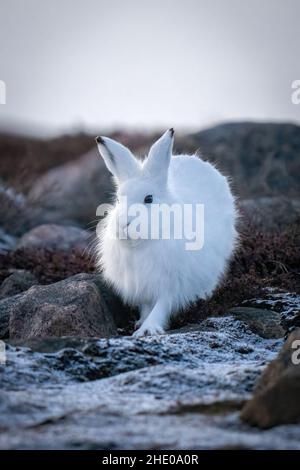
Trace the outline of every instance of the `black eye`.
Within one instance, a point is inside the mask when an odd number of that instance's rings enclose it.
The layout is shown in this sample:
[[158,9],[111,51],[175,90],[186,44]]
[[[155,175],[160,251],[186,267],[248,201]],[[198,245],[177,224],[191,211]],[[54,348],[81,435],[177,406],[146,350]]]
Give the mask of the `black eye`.
[[151,195],[147,195],[146,197],[145,195],[144,202],[145,203],[152,203],[153,201],[153,196]]

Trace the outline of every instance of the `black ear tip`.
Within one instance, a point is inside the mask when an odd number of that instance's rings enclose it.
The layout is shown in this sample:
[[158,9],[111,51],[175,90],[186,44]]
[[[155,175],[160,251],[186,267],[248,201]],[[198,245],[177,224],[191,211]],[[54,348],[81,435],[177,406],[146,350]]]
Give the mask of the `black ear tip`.
[[102,137],[101,136],[97,136],[95,139],[95,141],[99,144],[103,144],[104,146],[104,141]]
[[175,134],[174,128],[170,128],[169,131],[172,137],[174,136],[174,132]]

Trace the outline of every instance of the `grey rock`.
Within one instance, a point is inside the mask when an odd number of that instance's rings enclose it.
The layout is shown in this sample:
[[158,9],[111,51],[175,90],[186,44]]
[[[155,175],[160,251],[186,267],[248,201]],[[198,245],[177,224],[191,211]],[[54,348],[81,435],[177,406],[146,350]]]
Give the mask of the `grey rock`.
[[[300,428],[291,425],[262,433],[239,421],[239,411],[244,402],[249,398],[255,382],[265,364],[275,357],[283,340],[265,339],[250,332],[245,324],[230,317],[207,319],[198,325],[190,326],[188,331],[178,331],[158,337],[136,339],[127,337],[104,340],[69,338],[31,339],[24,343],[32,349],[14,345],[7,348],[7,365],[1,368],[0,415],[0,448],[13,449],[43,449],[47,448],[72,449],[195,449],[243,448],[256,449],[288,449],[299,448]],[[238,351],[246,344],[249,349],[247,355]],[[221,344],[220,348],[211,348],[212,342]]]
[[[4,339],[9,337],[9,323],[10,315],[8,310],[0,307],[0,339]],[[1,306],[1,301],[0,304]]]
[[289,423],[300,423],[300,406],[299,402],[300,390],[300,329],[296,329],[289,337],[276,359],[267,367],[259,381],[256,391],[253,397],[244,407],[241,414],[242,419],[248,423],[263,428],[269,428],[273,426]]
[[1,223],[0,234],[1,245],[3,250],[10,249],[14,246],[16,240],[16,236],[20,235],[19,225],[24,225],[28,228],[27,219],[27,202],[25,197],[21,193],[17,193],[14,189],[9,187],[0,180],[0,219]]
[[56,250],[67,251],[72,249],[80,251],[83,251],[87,249],[92,239],[90,233],[77,227],[71,226],[66,226],[54,224],[42,224],[32,229],[21,237],[16,247],[18,249],[36,249],[43,248],[49,250]]
[[[47,338],[33,337],[26,339],[10,339],[9,344],[20,349],[17,355],[11,354],[10,362],[11,370],[8,375],[15,374],[20,375],[20,370],[29,375],[27,379],[25,374],[22,380],[14,381],[14,388],[20,388],[32,381],[35,375],[31,372],[36,368],[35,361],[39,360],[39,371],[43,370],[41,360],[44,356],[39,353],[46,353],[46,359],[44,368],[50,368],[53,359],[53,370],[60,369],[68,373],[65,365],[61,367],[56,365],[57,358],[63,362],[65,356],[73,355],[72,362],[74,371],[78,369],[76,363],[80,366],[80,374],[76,371],[75,375],[80,380],[90,380],[91,363],[97,372],[97,378],[109,377],[127,372],[159,365],[178,365],[196,368],[202,363],[212,364],[226,361],[247,364],[251,359],[264,362],[268,357],[273,358],[279,343],[275,340],[268,343],[247,330],[247,326],[241,322],[236,321],[231,317],[209,318],[198,325],[191,325],[188,330],[184,328],[174,331],[170,334],[157,337],[147,337],[140,340],[127,337],[104,339],[69,337],[53,337]],[[23,369],[21,357],[27,356],[27,349],[22,353],[24,346],[39,355],[27,359],[27,368]],[[251,389],[258,372],[253,377],[249,369],[248,384],[243,384],[242,389]],[[41,375],[37,374],[38,383],[42,384]],[[49,385],[49,377],[47,377],[44,385]],[[217,342],[221,347],[214,347]],[[247,344],[247,352],[243,351]],[[66,380],[71,380],[69,374]]]
[[22,292],[27,290],[34,285],[38,284],[37,278],[30,272],[26,270],[16,270],[2,282],[0,289],[0,300],[4,298],[16,295]]
[[[0,448],[7,449],[158,449],[229,449],[300,449],[300,425],[289,424],[262,432],[240,420],[240,410],[251,397],[256,383],[266,366],[275,359],[283,343],[283,338],[266,339],[252,332],[247,324],[233,316],[215,318],[208,318],[197,325],[190,325],[161,336],[138,339],[130,337],[116,337],[107,339],[68,337],[14,339],[7,342],[7,362],[0,369]],[[89,276],[101,291],[103,285],[97,276]],[[292,297],[288,303],[291,309]],[[300,299],[294,298],[295,305]]]
[[98,205],[103,202],[109,202],[113,188],[110,174],[109,173],[95,146],[93,150],[72,162],[67,163],[52,169],[38,179],[36,183],[34,184],[30,193],[30,198],[38,200],[40,205],[44,210],[46,219],[50,223],[55,223],[74,224],[74,222],[84,227],[96,219],[96,210]]
[[115,323],[98,286],[97,277],[85,274],[80,274],[54,284],[33,286],[24,293],[0,301],[0,319],[2,315],[9,315],[9,336],[16,339],[38,337],[73,335],[81,337],[95,336],[102,337],[112,336],[117,333]]
[[284,292],[284,291],[271,288],[265,288],[264,291],[264,296],[261,298],[257,298],[249,299],[243,302],[243,305],[257,308],[261,308],[270,309],[273,311],[280,313],[282,326],[286,332],[290,332],[294,329],[300,326],[300,299],[299,295],[295,292]]
[[[73,387],[68,388],[61,398],[70,402],[70,409],[62,411],[60,397],[58,402],[48,392],[45,398],[47,403],[51,403],[54,409],[51,416],[40,398],[35,395],[36,405],[31,400],[20,404],[12,395],[10,403],[12,409],[17,403],[24,415],[30,410],[40,414],[40,421],[24,426],[17,422],[14,429],[5,430],[0,437],[0,449],[54,449],[87,450],[132,450],[147,449],[154,450],[161,449],[168,450],[197,449],[201,450],[214,449],[268,449],[299,450],[300,432],[299,426],[284,426],[279,429],[256,432],[240,424],[236,414],[231,413],[224,416],[195,413],[171,414],[154,412],[159,401],[154,399],[151,408],[150,397],[145,393],[136,393],[126,389],[128,403],[132,404],[132,413],[126,408],[121,412],[123,384],[111,387],[109,382],[104,383],[111,398],[109,408],[105,390],[94,382],[90,388],[83,384],[76,389],[78,402],[77,407],[72,398]],[[83,394],[89,394],[92,398],[90,406],[87,410]],[[120,406],[112,407],[113,400]],[[135,406],[140,400],[140,407]]]
[[294,199],[283,196],[278,196],[274,197],[261,197],[246,199],[239,201],[239,209],[242,216],[248,219],[257,226],[272,230],[287,226],[287,225],[297,223],[300,219],[300,199]]
[[285,335],[285,331],[281,324],[281,315],[277,312],[270,310],[260,308],[248,307],[243,307],[235,307],[230,309],[229,311],[234,317],[248,325],[251,331],[259,335],[264,338],[281,338]]
[[200,148],[206,158],[216,161],[219,167],[232,178],[236,192],[242,198],[249,198],[265,196],[286,196],[290,198],[299,198],[300,178],[299,164],[300,144],[300,126],[292,124],[262,123],[241,122],[222,124],[190,135],[183,140],[179,150],[193,150]]
[[0,181],[0,250],[7,251],[14,248],[19,237],[36,225],[40,224],[43,219],[43,215],[40,207],[36,203],[36,201],[32,200],[23,194],[8,186]]

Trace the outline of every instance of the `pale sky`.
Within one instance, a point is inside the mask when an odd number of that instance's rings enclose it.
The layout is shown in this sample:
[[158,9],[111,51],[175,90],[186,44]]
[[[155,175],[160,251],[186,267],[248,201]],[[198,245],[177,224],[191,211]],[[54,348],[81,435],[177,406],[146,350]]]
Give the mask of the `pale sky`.
[[291,83],[300,77],[300,0],[0,0],[0,79],[6,82],[6,105],[0,105],[0,128],[19,123],[32,133],[43,129],[56,133],[81,127],[95,131],[115,127],[150,129],[157,128],[198,129],[221,121],[242,120],[300,121],[300,106],[291,103]]

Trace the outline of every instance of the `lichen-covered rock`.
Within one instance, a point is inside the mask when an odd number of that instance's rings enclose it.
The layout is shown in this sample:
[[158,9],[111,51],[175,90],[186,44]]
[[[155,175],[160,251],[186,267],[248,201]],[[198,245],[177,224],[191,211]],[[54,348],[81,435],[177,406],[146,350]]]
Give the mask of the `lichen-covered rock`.
[[[95,336],[100,337],[108,337],[117,333],[115,322],[99,286],[101,282],[97,276],[80,274],[65,280],[45,286],[40,285],[32,287],[24,293],[0,301],[0,318],[4,315],[9,318],[9,338],[25,338],[40,337],[74,335],[81,337]],[[8,336],[2,334],[2,337]]]
[[241,414],[242,419],[248,423],[263,428],[268,428],[282,424],[300,422],[300,403],[299,399],[300,395],[300,329],[296,329],[289,337],[276,359],[270,363],[260,379],[255,393],[253,397],[245,406]]

